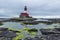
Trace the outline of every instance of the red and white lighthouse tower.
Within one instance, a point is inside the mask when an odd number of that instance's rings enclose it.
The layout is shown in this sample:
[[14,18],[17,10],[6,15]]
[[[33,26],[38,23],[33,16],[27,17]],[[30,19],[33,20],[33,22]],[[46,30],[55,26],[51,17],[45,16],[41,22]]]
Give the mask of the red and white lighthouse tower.
[[27,5],[26,7],[25,5],[24,10],[20,15],[20,18],[29,18],[29,15],[27,11]]

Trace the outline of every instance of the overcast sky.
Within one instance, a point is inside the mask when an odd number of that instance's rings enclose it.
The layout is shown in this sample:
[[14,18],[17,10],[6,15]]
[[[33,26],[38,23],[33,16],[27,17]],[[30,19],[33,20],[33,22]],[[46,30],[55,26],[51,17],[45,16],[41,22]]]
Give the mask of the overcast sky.
[[23,13],[23,11],[25,4],[28,8],[28,13],[33,16],[59,16],[60,14],[60,0],[0,0],[0,17],[15,17],[19,16],[22,11]]

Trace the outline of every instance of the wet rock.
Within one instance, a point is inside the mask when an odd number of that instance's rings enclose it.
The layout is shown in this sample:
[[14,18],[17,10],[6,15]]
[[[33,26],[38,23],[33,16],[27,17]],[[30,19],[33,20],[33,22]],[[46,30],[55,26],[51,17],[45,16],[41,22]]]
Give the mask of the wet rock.
[[30,29],[27,31],[32,32],[38,32],[38,30],[36,29]]
[[16,32],[18,33],[22,33],[20,31],[14,30],[13,32],[17,33]]
[[6,37],[11,38],[16,37],[16,33],[15,33],[11,31],[10,31],[6,33],[5,36]]
[[4,35],[8,32],[6,31],[0,31],[0,37],[6,36]]
[[3,24],[0,20],[0,26],[3,25]]
[[17,40],[21,40],[23,39],[19,39]]
[[1,39],[0,37],[0,40],[7,40],[7,38],[6,37],[2,37]]
[[8,28],[0,28],[0,31],[4,31],[9,29]]
[[60,34],[53,34],[49,35],[43,35],[41,38],[44,40],[60,40]]
[[32,38],[30,37],[28,37],[23,40],[32,40]]
[[0,37],[0,40],[12,40],[12,38]]
[[13,40],[11,39],[17,36],[16,32],[14,32],[7,29],[9,28],[0,28],[0,40]]
[[53,29],[43,29],[39,30],[41,31],[43,40],[60,40],[60,28],[55,28]]
[[60,28],[54,28],[58,31],[60,31]]

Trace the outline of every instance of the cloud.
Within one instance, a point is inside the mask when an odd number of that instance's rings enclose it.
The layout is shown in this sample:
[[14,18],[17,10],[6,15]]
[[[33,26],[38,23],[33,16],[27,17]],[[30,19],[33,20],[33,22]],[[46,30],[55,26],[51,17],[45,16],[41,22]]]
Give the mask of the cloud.
[[12,10],[4,9],[0,9],[0,17],[11,17],[12,16],[13,17],[18,15],[14,14]]
[[5,13],[5,10],[4,9],[0,9],[0,13]]
[[3,15],[13,17],[19,16],[21,12],[23,12],[24,5],[27,5],[28,6],[28,10],[29,14],[35,16],[33,15],[45,16],[49,15],[48,16],[53,15],[57,16],[55,15],[60,15],[60,0],[0,0],[0,15]]

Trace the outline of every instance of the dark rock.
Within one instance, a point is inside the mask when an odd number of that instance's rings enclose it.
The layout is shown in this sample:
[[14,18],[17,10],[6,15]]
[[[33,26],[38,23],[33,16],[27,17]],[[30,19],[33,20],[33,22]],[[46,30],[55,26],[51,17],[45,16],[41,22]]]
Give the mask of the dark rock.
[[13,40],[11,39],[17,36],[16,32],[19,32],[14,30],[11,31],[7,29],[9,28],[0,28],[0,40]]
[[38,37],[34,37],[33,40],[44,40]]
[[4,35],[9,31],[1,31],[0,33],[0,37],[6,36]]
[[12,38],[0,37],[0,40],[12,40]]
[[60,31],[60,28],[54,28],[58,31]]
[[23,40],[32,40],[32,38],[30,37],[28,37]]
[[30,29],[27,31],[32,32],[38,32],[38,30],[36,29]]
[[13,32],[17,33],[15,32],[20,33],[22,32],[14,30]]
[[4,25],[3,24],[0,20],[0,26]]
[[11,38],[16,37],[16,33],[15,33],[11,31],[10,31],[6,33],[5,36],[6,37]]
[[4,31],[9,29],[8,28],[0,28],[0,31]]

